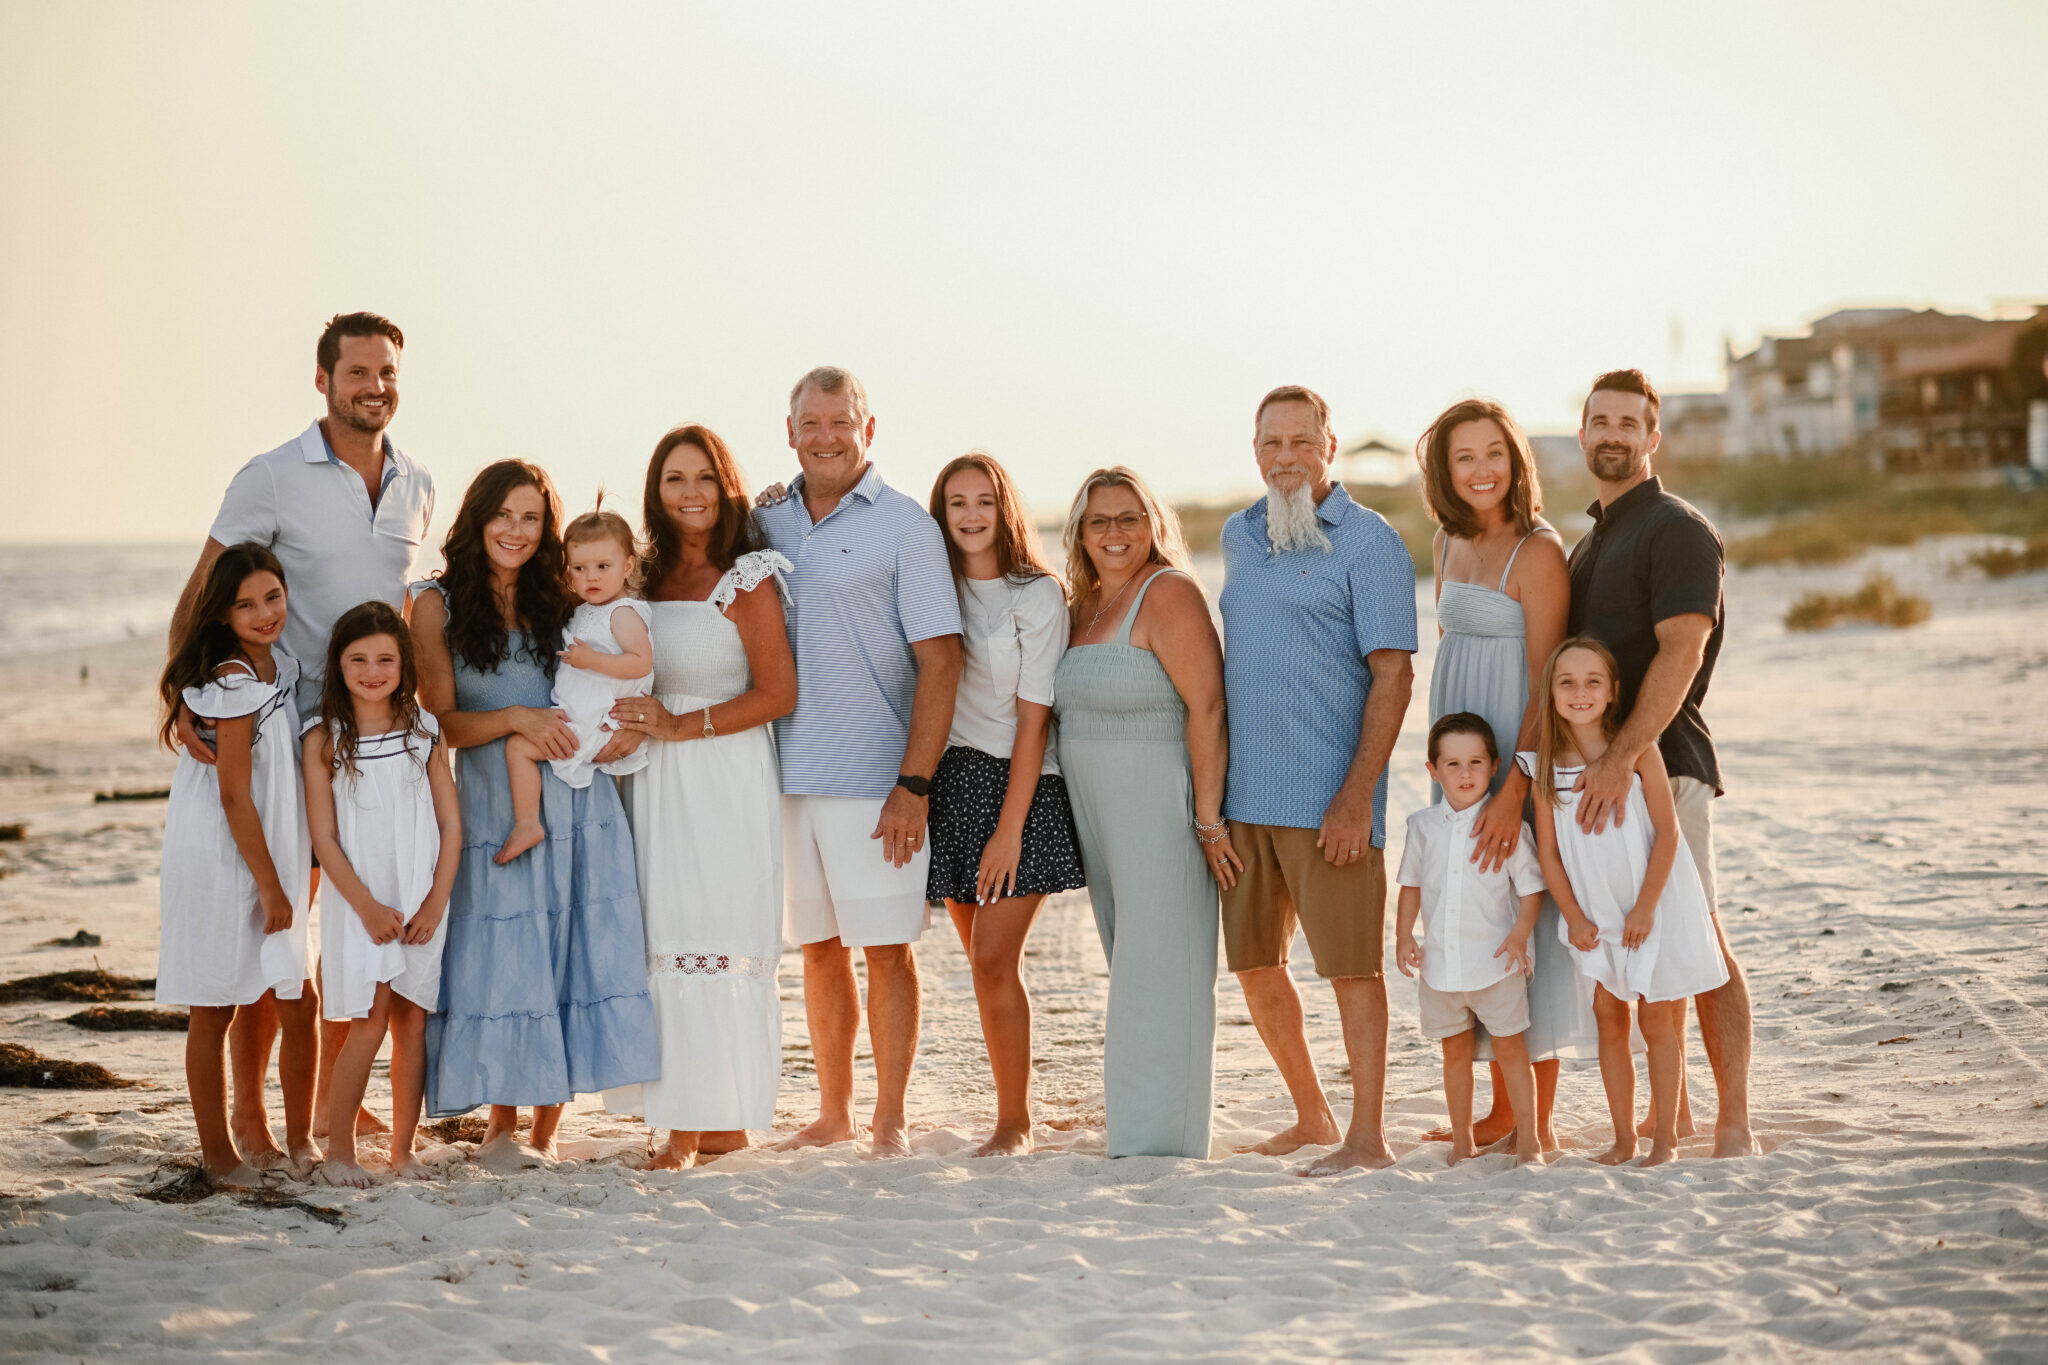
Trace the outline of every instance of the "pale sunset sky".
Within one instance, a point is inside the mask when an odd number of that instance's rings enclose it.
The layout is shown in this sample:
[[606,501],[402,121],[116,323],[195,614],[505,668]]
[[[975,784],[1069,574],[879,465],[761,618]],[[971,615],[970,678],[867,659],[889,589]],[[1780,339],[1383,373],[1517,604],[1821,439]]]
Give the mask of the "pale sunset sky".
[[757,485],[794,469],[781,428],[789,383],[818,362],[851,367],[871,389],[883,475],[921,501],[943,460],[978,445],[1007,462],[1039,511],[1058,510],[1091,467],[1128,462],[1176,499],[1250,489],[1250,415],[1269,386],[1301,381],[1327,395],[1345,439],[1376,433],[1407,444],[1444,404],[1475,392],[1500,398],[1533,430],[1567,430],[1596,371],[1638,364],[1667,389],[1718,388],[1723,337],[1743,348],[1845,303],[1897,302],[1983,312],[2048,299],[2048,9],[2043,3],[1611,5],[834,5],[56,4],[0,3],[0,399],[6,542],[200,539],[232,471],[318,416],[312,344],[330,313],[379,310],[407,331],[396,443],[430,467],[441,488],[437,543],[473,470],[511,454],[546,464],[575,512],[604,484],[633,505],[652,444],[671,424],[703,420],[728,438]]

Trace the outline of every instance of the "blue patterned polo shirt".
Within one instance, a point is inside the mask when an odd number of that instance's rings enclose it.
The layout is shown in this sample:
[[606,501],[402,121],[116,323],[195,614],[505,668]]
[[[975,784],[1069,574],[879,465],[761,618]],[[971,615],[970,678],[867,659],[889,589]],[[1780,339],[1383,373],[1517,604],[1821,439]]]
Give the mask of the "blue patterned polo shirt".
[[[1239,822],[1319,829],[1327,807],[1341,786],[1357,751],[1364,709],[1373,679],[1364,658],[1376,649],[1417,650],[1415,564],[1399,536],[1382,516],[1353,502],[1341,484],[1334,484],[1317,509],[1333,547],[1274,553],[1269,544],[1265,498],[1229,518],[1221,535],[1227,578],[1221,597],[1230,752],[1224,814]],[[1388,776],[1382,771],[1374,792],[1372,845],[1384,849]]]

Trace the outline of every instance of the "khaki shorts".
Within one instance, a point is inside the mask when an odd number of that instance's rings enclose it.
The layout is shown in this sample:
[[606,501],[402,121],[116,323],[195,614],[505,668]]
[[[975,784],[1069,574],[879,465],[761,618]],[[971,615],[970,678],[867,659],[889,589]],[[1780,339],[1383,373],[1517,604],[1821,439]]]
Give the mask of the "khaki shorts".
[[1245,864],[1235,886],[1222,894],[1222,922],[1228,968],[1235,972],[1286,965],[1297,922],[1307,938],[1317,973],[1324,978],[1379,977],[1383,974],[1386,885],[1383,850],[1368,847],[1360,859],[1341,869],[1330,865],[1316,844],[1318,830],[1230,822],[1232,845]]
[[1511,1037],[1522,1033],[1529,1028],[1528,980],[1518,972],[1487,987],[1465,991],[1438,991],[1423,980],[1418,980],[1418,1012],[1421,1031],[1427,1037],[1441,1040],[1471,1030],[1475,1017],[1493,1037]]
[[1712,804],[1716,794],[1712,785],[1688,776],[1675,776],[1670,779],[1678,824],[1696,865],[1709,910],[1717,913],[1716,868],[1712,830]]

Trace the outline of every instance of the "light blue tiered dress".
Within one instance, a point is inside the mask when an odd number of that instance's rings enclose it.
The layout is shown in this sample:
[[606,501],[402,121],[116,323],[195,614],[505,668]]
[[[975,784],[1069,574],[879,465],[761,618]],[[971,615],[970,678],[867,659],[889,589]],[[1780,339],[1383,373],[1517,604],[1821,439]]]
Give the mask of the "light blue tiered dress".
[[1068,648],[1057,669],[1054,688],[1061,770],[1067,781],[1090,896],[1110,971],[1105,1066],[1108,1156],[1163,1155],[1206,1159],[1210,1152],[1219,898],[1193,830],[1193,784],[1186,738],[1187,709],[1156,655],[1128,642],[1145,595],[1163,572],[1142,586],[1113,642]]
[[[1442,552],[1438,560],[1440,641],[1431,681],[1429,712],[1431,724],[1444,715],[1462,711],[1480,715],[1493,730],[1500,759],[1491,790],[1498,794],[1515,754],[1529,695],[1525,615],[1521,603],[1504,591],[1508,575],[1527,535],[1512,552],[1496,586],[1444,580]],[[1531,940],[1535,972],[1529,984],[1530,1027],[1525,1039],[1531,1060],[1597,1060],[1597,1032],[1590,991],[1558,934],[1561,911],[1547,892]],[[1491,1059],[1493,1050],[1483,1025],[1475,1025],[1478,1058]],[[1441,790],[1432,784],[1432,800],[1441,800]]]
[[[503,739],[455,753],[463,838],[462,856],[448,909],[439,1010],[427,1020],[426,1110],[434,1117],[456,1115],[480,1105],[553,1105],[583,1093],[652,1080],[661,1072],[655,1018],[649,991],[633,840],[613,778],[600,772],[587,788],[573,790],[542,765],[542,815],[548,838],[504,867],[491,861],[513,821]],[[488,674],[454,656],[456,709],[467,712],[550,704],[551,685],[524,632],[512,633],[507,657]]]

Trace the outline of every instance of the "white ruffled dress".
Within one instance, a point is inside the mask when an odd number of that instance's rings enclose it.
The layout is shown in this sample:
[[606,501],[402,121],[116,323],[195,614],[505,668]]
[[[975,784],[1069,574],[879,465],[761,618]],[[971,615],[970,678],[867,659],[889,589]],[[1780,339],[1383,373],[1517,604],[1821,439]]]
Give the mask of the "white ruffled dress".
[[[1728,976],[1695,863],[1681,833],[1677,853],[1658,904],[1651,932],[1643,944],[1632,950],[1623,945],[1623,926],[1644,881],[1655,836],[1639,775],[1633,775],[1622,822],[1599,833],[1586,833],[1575,818],[1579,795],[1571,789],[1584,767],[1554,767],[1555,785],[1562,803],[1552,811],[1559,854],[1576,900],[1600,932],[1594,949],[1582,952],[1569,944],[1569,925],[1560,917],[1557,933],[1584,977],[1623,1001],[1664,1002],[1692,997],[1725,984]],[[1538,756],[1526,750],[1517,755],[1518,764],[1533,778]]]
[[[562,662],[558,667],[553,685],[552,703],[568,715],[568,723],[579,739],[578,751],[569,758],[548,760],[557,776],[572,788],[589,787],[594,773],[601,770],[617,778],[643,770],[648,762],[645,744],[627,756],[599,766],[592,761],[618,728],[609,718],[613,705],[622,698],[649,695],[653,685],[653,673],[634,679],[617,679],[595,671],[576,668]],[[612,628],[613,613],[621,609],[633,610],[652,631],[653,610],[645,600],[623,596],[605,604],[579,604],[565,628],[561,647],[565,651],[579,639],[604,653],[623,653]]]
[[[338,767],[332,777],[338,840],[352,870],[374,898],[412,921],[431,889],[442,845],[427,768],[439,739],[439,726],[431,714],[421,713],[418,730],[360,736],[355,776]],[[447,929],[446,916],[426,944],[408,945],[397,939],[381,945],[372,942],[358,915],[327,878],[321,886],[321,979],[324,1016],[331,1020],[361,1019],[371,1012],[378,984],[389,982],[394,992],[431,1013],[438,1007],[441,960]]]
[[293,695],[300,668],[290,655],[275,649],[276,679],[266,684],[244,665],[233,666],[207,685],[184,689],[183,698],[204,738],[212,742],[217,721],[254,715],[250,788],[270,857],[294,910],[291,928],[266,935],[254,877],[242,859],[226,820],[216,767],[183,754],[173,780],[165,823],[160,892],[160,944],[156,996],[159,1003],[186,1006],[238,1006],[254,1003],[271,989],[284,1000],[298,999],[308,974],[311,858],[300,769],[299,726]]

